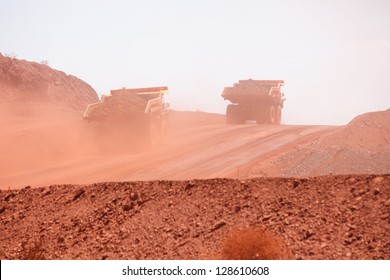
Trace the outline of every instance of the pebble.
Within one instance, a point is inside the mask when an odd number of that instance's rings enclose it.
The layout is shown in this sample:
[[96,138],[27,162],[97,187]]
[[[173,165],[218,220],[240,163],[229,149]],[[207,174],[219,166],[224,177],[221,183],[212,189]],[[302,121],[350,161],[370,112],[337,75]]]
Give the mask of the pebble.
[[216,230],[217,230],[225,225],[226,225],[226,221],[222,220],[219,221],[215,224],[214,225],[210,231],[211,232],[212,232]]
[[380,184],[384,179],[384,177],[378,176],[380,177],[375,177],[372,182],[375,184]]
[[358,181],[354,178],[351,178],[347,179],[346,183],[347,181],[347,184],[351,185],[356,183]]

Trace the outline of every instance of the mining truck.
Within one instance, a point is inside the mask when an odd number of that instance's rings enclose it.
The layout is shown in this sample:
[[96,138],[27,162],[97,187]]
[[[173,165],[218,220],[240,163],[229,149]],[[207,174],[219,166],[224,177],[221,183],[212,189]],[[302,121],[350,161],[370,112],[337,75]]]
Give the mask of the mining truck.
[[100,102],[89,104],[86,109],[83,116],[84,119],[94,124],[94,129],[100,131],[101,136],[106,134],[108,141],[114,142],[119,141],[115,144],[120,145],[126,143],[137,144],[141,143],[148,147],[154,147],[163,142],[166,136],[168,122],[169,104],[164,102],[163,96],[168,93],[168,86],[158,87],[138,88],[111,90],[109,95],[103,95]]
[[281,89],[284,84],[284,80],[250,80],[240,80],[231,87],[225,87],[222,93],[222,97],[232,103],[227,106],[226,113],[226,122],[230,124],[242,124],[249,120],[255,121],[259,124],[280,124],[281,120],[283,104],[285,99]]

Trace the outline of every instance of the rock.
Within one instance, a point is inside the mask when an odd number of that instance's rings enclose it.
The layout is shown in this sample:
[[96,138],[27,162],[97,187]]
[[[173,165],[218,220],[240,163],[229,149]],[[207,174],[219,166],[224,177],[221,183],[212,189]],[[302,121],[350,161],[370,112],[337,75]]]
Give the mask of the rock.
[[130,195],[130,199],[133,201],[137,200],[139,198],[139,194],[137,193],[131,193]]
[[354,211],[358,210],[358,207],[354,205],[353,205],[348,208],[352,211]]
[[308,239],[314,235],[314,232],[310,231],[311,230],[307,230],[304,235],[303,240],[307,240]]
[[127,204],[123,205],[122,209],[124,210],[122,211],[129,211],[134,208],[134,203],[132,202],[129,204]]
[[385,179],[383,177],[379,176],[380,177],[376,177],[371,181],[375,184],[379,184]]
[[186,184],[184,188],[185,191],[189,191],[191,189],[195,186],[195,184],[191,182],[190,182]]
[[264,216],[263,215],[262,221],[266,221],[269,220],[272,216],[272,214]]
[[6,201],[8,201],[16,195],[15,193],[11,193],[7,195],[4,199]]
[[81,197],[85,192],[85,190],[83,189],[79,189],[74,196],[72,200],[73,201],[74,201]]
[[46,190],[43,194],[42,196],[46,196],[51,194],[51,190]]
[[213,232],[217,230],[226,225],[226,221],[222,220],[221,220],[216,223],[214,225],[211,229],[210,232]]
[[358,181],[356,179],[352,177],[352,178],[347,179],[346,183],[350,185],[352,185],[356,183]]

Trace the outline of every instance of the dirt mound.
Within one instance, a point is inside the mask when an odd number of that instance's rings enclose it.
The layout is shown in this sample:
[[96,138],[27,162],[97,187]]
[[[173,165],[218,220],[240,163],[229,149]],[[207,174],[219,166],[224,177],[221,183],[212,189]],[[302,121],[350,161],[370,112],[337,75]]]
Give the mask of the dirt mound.
[[[390,215],[390,175],[330,176],[300,179],[288,178],[260,178],[243,181],[228,179],[103,183],[88,185],[55,185],[43,188],[25,188],[20,190],[0,191],[0,259],[17,259],[35,256],[50,259],[199,259],[222,258],[239,252],[250,240],[242,240],[236,235],[253,228],[262,228],[267,231],[266,239],[279,240],[268,255],[275,256],[275,246],[286,246],[292,255],[277,255],[277,258],[316,259],[390,259]],[[261,247],[260,242],[253,245]],[[229,241],[232,235],[234,242]]]
[[266,167],[260,162],[253,170],[251,176],[258,176],[261,169],[263,174],[270,174],[278,176],[314,176],[332,174],[361,174],[390,173],[390,109],[385,111],[368,113],[355,118],[347,125],[334,132],[330,135],[325,136],[316,141],[299,146],[283,155],[279,155]]
[[110,119],[125,118],[125,119],[133,117],[133,113],[143,114],[147,105],[147,99],[135,93],[127,93],[125,92],[120,94],[116,93],[104,97],[101,106],[94,108],[90,115],[90,119]]
[[352,149],[360,149],[369,150],[375,152],[386,151],[390,151],[390,109],[385,111],[366,113],[355,118],[338,132],[326,138],[323,142],[328,145],[335,145]]
[[98,97],[94,89],[88,84],[74,76],[68,75],[61,71],[55,70],[46,65],[8,57],[6,57],[0,54],[0,100],[6,108],[10,109],[18,115],[24,115],[29,116],[34,113],[39,114],[42,108],[53,107],[67,108],[71,110],[83,111],[87,104],[98,101]]

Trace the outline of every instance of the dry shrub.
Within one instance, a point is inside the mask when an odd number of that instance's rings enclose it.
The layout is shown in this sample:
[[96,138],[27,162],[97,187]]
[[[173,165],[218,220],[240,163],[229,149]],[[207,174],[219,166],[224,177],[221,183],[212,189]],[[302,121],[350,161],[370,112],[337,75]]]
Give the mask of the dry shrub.
[[272,260],[291,259],[291,254],[288,249],[284,245],[282,240],[260,228],[247,228],[233,231],[226,237],[222,244],[221,258],[229,260]]
[[20,256],[22,260],[44,260],[44,250],[42,241],[36,241],[31,245],[27,245],[27,242],[23,242],[22,245],[22,249],[21,254]]

